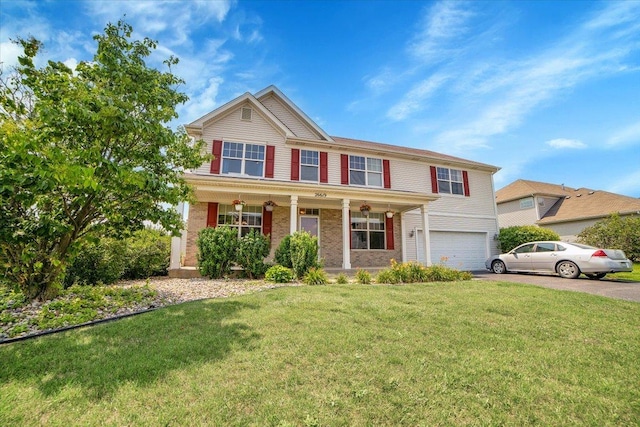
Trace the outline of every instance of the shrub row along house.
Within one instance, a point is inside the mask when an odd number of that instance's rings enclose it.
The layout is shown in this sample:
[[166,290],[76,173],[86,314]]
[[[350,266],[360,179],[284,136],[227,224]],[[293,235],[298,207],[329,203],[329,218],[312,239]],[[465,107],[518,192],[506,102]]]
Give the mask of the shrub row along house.
[[497,167],[430,151],[330,136],[315,123],[275,86],[270,86],[254,94],[245,93],[186,126],[189,136],[205,140],[214,160],[184,175],[194,189],[197,202],[189,205],[187,227],[182,236],[173,240],[170,274],[179,277],[195,273],[198,232],[205,227],[228,226],[237,228],[239,237],[254,228],[271,237],[272,253],[283,237],[301,229],[318,237],[320,254],[326,268],[347,269],[388,266],[391,259],[402,261],[417,260],[426,264],[445,262],[450,267],[469,270],[482,269],[486,258],[497,251],[494,239],[498,229],[493,180]]

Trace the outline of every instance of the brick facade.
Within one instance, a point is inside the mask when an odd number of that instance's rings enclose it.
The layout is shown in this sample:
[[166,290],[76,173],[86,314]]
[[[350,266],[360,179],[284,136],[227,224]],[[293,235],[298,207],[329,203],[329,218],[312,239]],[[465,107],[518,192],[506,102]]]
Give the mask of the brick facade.
[[[342,237],[342,211],[335,209],[321,209],[320,214],[320,255],[324,261],[324,267],[329,268],[341,268],[343,252]],[[353,268],[366,267],[381,267],[388,266],[392,258],[398,260],[402,259],[400,227],[399,216],[395,216],[394,221],[395,250],[351,250],[351,262]],[[196,203],[190,205],[187,229],[187,236],[186,255],[184,261],[185,266],[197,266],[197,247],[196,242],[199,231],[206,226],[208,203]],[[271,251],[267,261],[273,261],[275,251],[283,237],[289,234],[290,228],[290,208],[280,206],[273,209],[272,220]]]

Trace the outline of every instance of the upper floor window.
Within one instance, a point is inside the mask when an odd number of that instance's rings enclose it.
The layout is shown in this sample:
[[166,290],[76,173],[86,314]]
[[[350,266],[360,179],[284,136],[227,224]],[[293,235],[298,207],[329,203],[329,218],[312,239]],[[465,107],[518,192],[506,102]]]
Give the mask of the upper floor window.
[[224,142],[222,157],[222,174],[235,174],[261,177],[263,176],[265,156],[265,146],[253,144],[230,142]]
[[349,158],[349,170],[350,184],[367,186],[382,187],[383,183],[383,170],[382,159],[364,157],[351,155]]
[[385,215],[382,213],[370,213],[366,217],[360,212],[351,212],[351,229],[352,249],[385,249]]
[[520,208],[522,209],[533,208],[534,204],[533,198],[527,198],[525,199],[521,199],[520,202]]
[[438,192],[451,194],[464,195],[464,187],[463,174],[461,170],[437,167],[437,174]]
[[318,182],[319,172],[319,151],[304,150],[300,150],[300,179],[304,181],[309,181]]

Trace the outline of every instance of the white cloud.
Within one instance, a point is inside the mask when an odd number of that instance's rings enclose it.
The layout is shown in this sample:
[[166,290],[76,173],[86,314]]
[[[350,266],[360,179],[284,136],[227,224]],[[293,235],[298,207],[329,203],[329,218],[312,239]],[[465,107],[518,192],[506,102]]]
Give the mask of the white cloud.
[[640,144],[640,121],[619,130],[610,136],[606,143],[607,147],[619,147],[632,145],[636,144]]
[[469,9],[470,3],[464,2],[442,1],[428,9],[421,23],[421,28],[412,41],[409,46],[409,52],[415,57],[425,62],[435,60],[440,61],[443,51],[456,49],[453,42],[466,34],[469,30],[468,22],[475,14]]
[[582,149],[587,148],[586,144],[578,140],[573,139],[557,138],[559,139],[554,139],[544,142],[549,146],[556,149]]
[[425,107],[425,103],[450,77],[444,74],[435,74],[415,86],[404,96],[402,100],[390,108],[387,113],[387,116],[393,120],[403,120],[413,113],[424,108]]

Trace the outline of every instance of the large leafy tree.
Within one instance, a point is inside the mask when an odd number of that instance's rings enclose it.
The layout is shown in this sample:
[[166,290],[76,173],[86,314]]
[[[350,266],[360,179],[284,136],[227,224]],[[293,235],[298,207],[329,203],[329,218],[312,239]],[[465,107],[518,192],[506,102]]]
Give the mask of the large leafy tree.
[[146,65],[145,61],[157,47],[153,39],[131,40],[132,26],[121,21],[106,26],[104,34],[96,35],[97,51],[92,62],[81,62],[73,71],[61,62],[50,62],[39,68],[33,62],[43,46],[34,38],[17,40],[24,50],[13,73],[0,77],[0,279],[20,288],[28,298],[47,299],[56,294],[64,274],[65,266],[81,239],[89,236],[122,234],[142,227],[145,221],[157,223],[175,234],[183,225],[176,211],[162,207],[189,199],[189,189],[182,178],[182,171],[200,166],[204,160],[201,142],[192,143],[183,130],[174,131],[167,124],[177,116],[176,106],[188,100],[177,88],[183,81],[170,72],[178,60],[172,56],[164,62],[164,72]]

